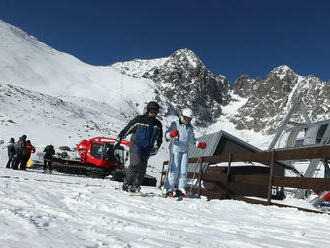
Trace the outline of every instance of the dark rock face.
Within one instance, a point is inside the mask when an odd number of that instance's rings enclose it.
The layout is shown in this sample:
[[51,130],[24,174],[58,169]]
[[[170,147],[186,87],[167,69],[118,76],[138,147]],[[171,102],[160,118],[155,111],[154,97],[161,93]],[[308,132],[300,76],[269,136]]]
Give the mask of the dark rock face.
[[[165,114],[174,114],[179,110],[185,107],[189,107],[193,109],[196,121],[195,124],[199,126],[206,126],[216,120],[221,114],[221,107],[228,104],[231,99],[229,92],[231,88],[230,83],[222,76],[215,77],[203,64],[197,56],[191,51],[187,49],[182,49],[175,52],[167,58],[151,60],[135,60],[130,62],[116,63],[111,67],[124,74],[135,77],[142,77],[152,79],[157,85],[157,92],[159,99],[165,106]],[[162,102],[162,95],[164,99]]]
[[[248,98],[248,100],[244,106],[242,106],[234,116],[229,119],[235,124],[238,129],[252,129],[258,132],[262,131],[267,134],[274,134],[289,110],[293,101],[297,96],[301,97],[307,108],[310,117],[312,121],[322,120],[330,118],[330,84],[323,82],[319,79],[313,76],[303,77],[296,74],[288,66],[281,66],[276,68],[268,74],[265,80],[257,79],[255,80],[245,76],[240,77],[236,82],[234,88],[234,92],[240,96]],[[295,117],[296,122],[302,120],[298,113]]]

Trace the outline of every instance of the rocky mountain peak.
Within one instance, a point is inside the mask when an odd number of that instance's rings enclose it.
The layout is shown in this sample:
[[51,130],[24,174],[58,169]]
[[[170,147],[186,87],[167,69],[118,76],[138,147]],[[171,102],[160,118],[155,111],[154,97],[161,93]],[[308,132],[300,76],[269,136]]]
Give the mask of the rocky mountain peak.
[[252,95],[255,89],[254,84],[256,80],[251,78],[247,75],[241,75],[235,82],[233,89],[236,94],[242,97],[246,97]]
[[[318,78],[314,76],[310,76],[306,77],[297,75],[294,71],[287,66],[283,65],[272,70],[265,79],[252,79],[247,76],[241,76],[235,83],[234,92],[242,97],[247,98],[247,101],[231,119],[238,129],[252,129],[258,132],[262,131],[268,134],[274,134],[290,108],[294,98],[300,96],[307,107],[311,120],[314,121],[330,118],[330,101],[328,96],[330,95],[330,84],[323,82]],[[296,121],[302,121],[298,115]]]
[[231,88],[230,84],[225,77],[217,77],[206,68],[194,52],[185,48],[176,51],[166,58],[150,60],[144,60],[123,62],[114,64],[110,67],[126,75],[147,78],[153,80],[157,86],[157,93],[164,106],[165,114],[177,114],[182,108],[187,107],[192,108],[196,117],[195,125],[205,126],[216,121],[221,114],[221,110],[222,106],[228,104],[230,100],[230,96],[229,91]]
[[297,78],[297,74],[289,67],[286,65],[281,65],[281,66],[274,68],[267,76],[267,78],[275,77],[281,80],[287,81],[288,82],[292,82]]
[[185,49],[180,49],[171,54],[169,58],[175,60],[176,62],[184,64],[186,66],[191,67],[195,67],[203,65],[202,63],[196,54],[192,51],[190,49],[184,48]]

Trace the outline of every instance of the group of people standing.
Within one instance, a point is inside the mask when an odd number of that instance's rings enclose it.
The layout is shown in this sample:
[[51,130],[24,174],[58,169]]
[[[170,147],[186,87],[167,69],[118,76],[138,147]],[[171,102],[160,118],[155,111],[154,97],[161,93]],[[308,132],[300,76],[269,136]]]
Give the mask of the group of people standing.
[[6,167],[7,168],[11,168],[15,170],[26,170],[26,167],[27,163],[31,156],[31,153],[35,153],[36,150],[34,146],[32,145],[30,140],[26,140],[28,136],[24,135],[23,134],[15,144],[15,138],[11,138],[8,147],[8,161]]
[[[6,167],[6,168],[10,169],[11,168],[14,170],[26,170],[27,164],[31,156],[31,154],[36,152],[36,148],[32,145],[30,140],[27,140],[27,136],[26,135],[22,135],[16,143],[14,138],[10,138],[9,145],[7,146],[8,152],[8,161]],[[44,150],[45,153],[44,158],[44,172],[48,169],[51,173],[52,169],[52,157],[55,153],[54,147],[52,145],[48,145]]]
[[[139,115],[129,122],[119,134],[115,146],[119,145],[122,139],[131,133],[130,146],[130,164],[126,172],[125,178],[122,187],[123,191],[135,193],[139,193],[141,188],[140,186],[143,180],[146,170],[148,160],[151,156],[156,155],[163,141],[163,131],[161,122],[156,117],[159,111],[160,107],[157,102],[152,101],[147,104],[147,112],[143,115]],[[165,137],[167,141],[173,139],[171,153],[172,158],[169,167],[169,175],[165,182],[166,194],[168,196],[179,197],[186,194],[185,188],[187,180],[188,152],[189,143],[195,144],[198,148],[205,149],[207,144],[204,142],[200,142],[195,139],[194,129],[191,123],[193,116],[193,111],[187,108],[182,110],[178,120],[172,122],[169,128],[165,133]]]

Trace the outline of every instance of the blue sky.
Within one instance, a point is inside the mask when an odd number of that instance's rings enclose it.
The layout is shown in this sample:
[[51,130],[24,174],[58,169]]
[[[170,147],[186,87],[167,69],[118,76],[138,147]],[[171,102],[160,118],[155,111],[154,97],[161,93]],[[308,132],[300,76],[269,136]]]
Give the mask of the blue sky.
[[135,58],[148,59],[168,56],[177,49],[188,48],[195,52],[209,69],[216,75],[220,74],[225,76],[233,83],[241,74],[246,74],[254,78],[259,77],[263,78],[275,67],[285,64],[301,75],[315,75],[325,81],[330,80],[330,1],[322,0],[278,1],[236,0],[199,0],[175,0],[129,0],[114,1],[98,0],[0,0],[0,19],[18,27],[58,50],[70,53],[86,63],[94,65],[107,65],[120,61],[127,61]]

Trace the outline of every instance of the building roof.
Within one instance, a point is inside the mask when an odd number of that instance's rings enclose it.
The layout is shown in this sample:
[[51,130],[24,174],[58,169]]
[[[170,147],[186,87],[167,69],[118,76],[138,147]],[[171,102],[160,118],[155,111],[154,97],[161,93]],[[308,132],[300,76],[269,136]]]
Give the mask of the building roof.
[[[261,152],[262,150],[226,132],[223,130],[206,135],[197,138],[198,141],[207,143],[207,147],[203,150],[198,148],[190,143],[189,147],[189,157],[197,157],[219,155],[225,155],[236,150],[239,150],[239,152]],[[198,172],[199,170],[196,163],[188,164],[188,172]],[[206,170],[209,163],[203,163],[203,171]]]

